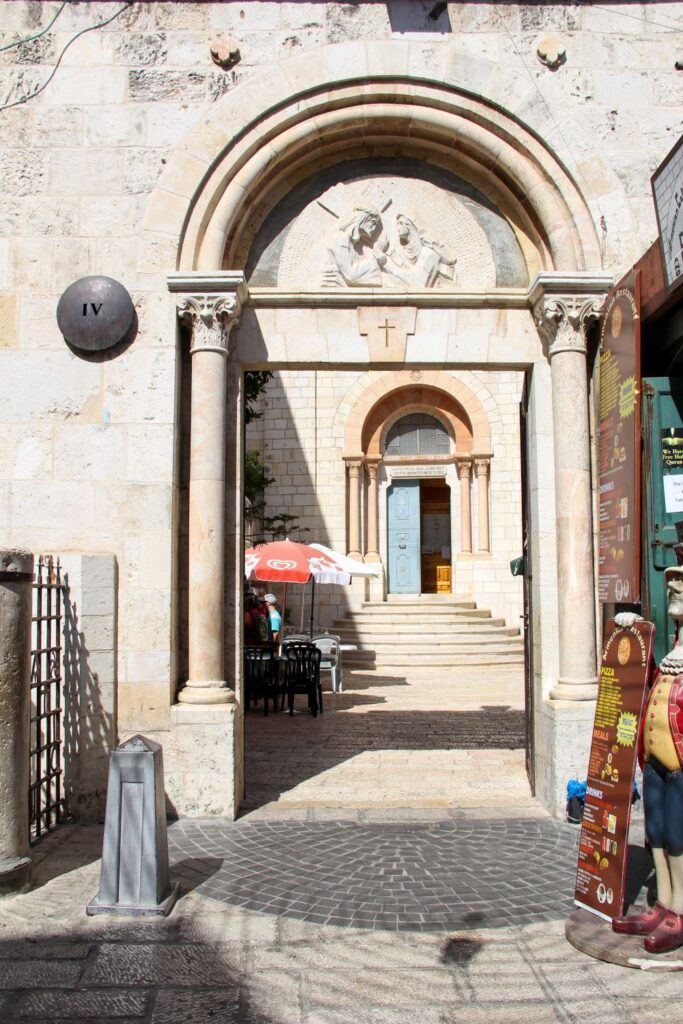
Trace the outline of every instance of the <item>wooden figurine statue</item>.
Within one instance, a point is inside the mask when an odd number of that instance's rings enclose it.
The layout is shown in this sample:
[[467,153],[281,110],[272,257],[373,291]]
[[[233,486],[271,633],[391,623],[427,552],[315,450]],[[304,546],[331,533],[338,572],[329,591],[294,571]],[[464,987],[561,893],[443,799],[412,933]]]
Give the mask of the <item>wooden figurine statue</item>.
[[[666,952],[683,945],[683,630],[683,544],[675,547],[679,565],[665,569],[669,616],[676,622],[676,639],[673,649],[661,662],[648,695],[639,735],[639,758],[643,767],[643,796],[646,836],[651,849],[656,873],[657,900],[654,906],[644,912],[615,918],[611,926],[616,933],[645,936],[644,945],[648,953]],[[638,617],[631,613],[619,613],[615,619],[620,626],[631,626]]]

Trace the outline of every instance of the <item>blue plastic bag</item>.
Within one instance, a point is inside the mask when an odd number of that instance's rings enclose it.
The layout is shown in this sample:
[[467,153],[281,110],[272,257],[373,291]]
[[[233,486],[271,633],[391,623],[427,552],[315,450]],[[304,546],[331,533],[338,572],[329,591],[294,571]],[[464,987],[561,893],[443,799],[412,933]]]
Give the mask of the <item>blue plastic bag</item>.
[[569,823],[576,824],[580,824],[582,820],[586,793],[586,781],[581,782],[577,779],[572,779],[567,784],[567,794],[566,819]]

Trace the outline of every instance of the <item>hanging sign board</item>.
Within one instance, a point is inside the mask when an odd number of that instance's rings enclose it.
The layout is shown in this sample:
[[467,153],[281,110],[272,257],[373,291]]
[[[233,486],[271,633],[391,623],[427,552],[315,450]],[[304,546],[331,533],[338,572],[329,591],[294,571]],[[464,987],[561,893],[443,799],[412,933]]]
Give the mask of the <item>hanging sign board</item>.
[[638,729],[642,713],[654,631],[653,623],[638,621],[630,628],[619,628],[612,618],[607,624],[587,777],[586,794],[579,848],[575,900],[577,905],[609,921],[623,912],[627,843],[636,760]]
[[636,603],[640,597],[640,314],[639,278],[637,274],[630,274],[609,294],[602,314],[599,383],[599,596],[602,603]]
[[652,190],[659,228],[659,235],[665,279],[669,287],[683,282],[683,136],[657,169],[651,179]]

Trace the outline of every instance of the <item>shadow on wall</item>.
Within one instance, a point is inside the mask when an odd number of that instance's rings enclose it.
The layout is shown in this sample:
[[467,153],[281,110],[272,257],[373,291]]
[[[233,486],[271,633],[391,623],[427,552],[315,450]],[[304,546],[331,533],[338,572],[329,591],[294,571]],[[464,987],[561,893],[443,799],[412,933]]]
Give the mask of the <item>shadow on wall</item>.
[[108,659],[100,659],[101,666],[98,672],[98,652],[91,652],[86,645],[84,633],[79,626],[78,607],[71,597],[68,574],[64,576],[64,686],[63,747],[64,786],[69,812],[75,819],[103,821],[105,810],[109,755],[116,742],[114,709],[115,683],[111,666],[112,677],[104,679],[102,669]]

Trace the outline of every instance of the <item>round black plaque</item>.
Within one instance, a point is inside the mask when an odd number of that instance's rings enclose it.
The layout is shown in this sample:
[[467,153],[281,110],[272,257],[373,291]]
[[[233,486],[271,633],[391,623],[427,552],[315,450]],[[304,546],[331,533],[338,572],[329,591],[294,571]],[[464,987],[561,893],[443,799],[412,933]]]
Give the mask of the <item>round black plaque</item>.
[[111,278],[103,276],[89,276],[72,283],[62,294],[57,307],[57,320],[59,328],[65,339],[70,345],[87,352],[95,352],[107,349],[122,341],[130,329],[134,319],[135,311],[131,297],[123,285]]

